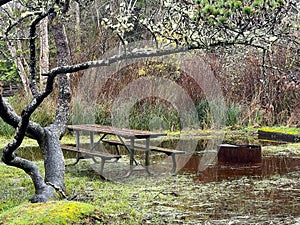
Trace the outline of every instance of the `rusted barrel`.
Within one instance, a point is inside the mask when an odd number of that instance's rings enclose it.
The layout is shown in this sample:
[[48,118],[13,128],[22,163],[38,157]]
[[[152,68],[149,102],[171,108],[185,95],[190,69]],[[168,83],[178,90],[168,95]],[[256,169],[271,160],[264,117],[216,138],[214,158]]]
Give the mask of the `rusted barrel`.
[[258,164],[262,162],[262,159],[261,146],[257,145],[236,145],[226,144],[222,144],[218,146],[218,164],[222,165],[233,164]]

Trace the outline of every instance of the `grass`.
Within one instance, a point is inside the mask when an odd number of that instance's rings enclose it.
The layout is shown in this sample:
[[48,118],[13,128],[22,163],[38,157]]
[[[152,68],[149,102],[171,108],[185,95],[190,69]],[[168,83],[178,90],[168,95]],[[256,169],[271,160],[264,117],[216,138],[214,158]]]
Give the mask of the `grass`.
[[300,156],[300,143],[287,143],[285,144],[281,144],[280,146],[272,145],[263,146],[262,149],[263,155],[269,155],[286,156]]

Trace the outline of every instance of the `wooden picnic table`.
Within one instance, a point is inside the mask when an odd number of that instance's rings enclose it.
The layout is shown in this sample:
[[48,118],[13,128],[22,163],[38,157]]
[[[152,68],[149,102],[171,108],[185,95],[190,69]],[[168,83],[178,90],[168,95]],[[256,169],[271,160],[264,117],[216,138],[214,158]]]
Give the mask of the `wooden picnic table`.
[[[176,168],[176,162],[175,155],[179,154],[183,154],[186,152],[177,150],[163,148],[154,146],[150,146],[150,139],[161,137],[168,135],[165,133],[155,132],[149,131],[121,128],[111,126],[107,126],[95,124],[82,124],[78,125],[71,125],[67,126],[68,130],[75,132],[76,136],[76,147],[67,145],[62,145],[62,150],[73,151],[77,153],[75,165],[80,159],[84,158],[83,155],[91,157],[96,162],[95,157],[101,157],[101,167],[100,171],[102,174],[103,170],[105,161],[113,159],[116,161],[121,157],[120,152],[117,146],[123,146],[127,151],[129,155],[130,161],[130,170],[128,176],[133,172],[135,167],[138,166],[138,162],[135,159],[135,150],[145,151],[145,164],[144,168],[150,175],[149,166],[149,155],[150,151],[154,151],[164,153],[170,156],[172,156],[173,164],[172,172],[175,172]],[[111,153],[95,151],[95,147],[100,143],[106,143],[115,146],[117,150],[117,154],[111,154]],[[90,136],[90,149],[83,149],[80,145],[80,137],[82,132],[88,132]],[[136,140],[145,140],[144,144],[139,143],[135,143]],[[117,137],[117,139],[108,139],[106,138],[111,135]],[[94,141],[95,135],[99,135],[99,138],[97,142]]]

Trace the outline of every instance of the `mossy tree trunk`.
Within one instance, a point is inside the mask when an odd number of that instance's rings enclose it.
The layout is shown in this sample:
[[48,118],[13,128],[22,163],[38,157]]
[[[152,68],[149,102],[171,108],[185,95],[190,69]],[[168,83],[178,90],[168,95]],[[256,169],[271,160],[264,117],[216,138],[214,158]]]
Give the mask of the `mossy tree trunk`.
[[[65,170],[64,159],[62,151],[60,147],[60,139],[63,135],[65,131],[65,126],[69,118],[70,103],[71,99],[70,83],[68,74],[62,73],[47,77],[46,89],[40,92],[36,80],[36,29],[41,20],[51,14],[49,12],[38,16],[32,23],[30,29],[30,88],[33,96],[31,102],[25,108],[19,117],[14,110],[4,98],[0,95],[0,114],[3,120],[12,126],[16,129],[15,135],[13,141],[7,145],[3,151],[2,161],[8,165],[23,169],[31,178],[35,188],[35,196],[31,198],[31,202],[45,202],[55,197],[55,189],[60,191],[60,193],[65,193],[65,187],[64,176]],[[55,76],[58,76],[58,98],[56,112],[56,117],[54,123],[46,127],[42,127],[38,124],[30,121],[30,117],[33,113],[53,90]],[[18,157],[15,152],[21,144],[25,136],[35,139],[38,143],[42,152],[44,158],[45,178],[42,174],[36,164],[28,160]],[[57,21],[52,20],[51,29],[55,42],[57,53],[57,66],[60,67],[71,64],[69,47],[63,24]]]

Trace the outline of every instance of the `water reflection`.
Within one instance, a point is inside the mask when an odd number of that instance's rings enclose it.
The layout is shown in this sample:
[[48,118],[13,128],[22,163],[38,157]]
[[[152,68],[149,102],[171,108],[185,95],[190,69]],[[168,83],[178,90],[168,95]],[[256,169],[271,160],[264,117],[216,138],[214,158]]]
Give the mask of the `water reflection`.
[[[227,165],[218,165],[217,158],[217,151],[206,151],[208,140],[206,139],[200,139],[198,142],[197,148],[193,156],[178,156],[178,161],[188,161],[180,170],[179,173],[193,173],[197,174],[197,179],[203,182],[220,181],[220,180],[237,178],[243,176],[252,176],[267,177],[276,174],[285,174],[293,171],[300,170],[300,156],[266,156],[262,157],[261,163]],[[225,138],[224,143],[237,144],[269,146],[277,146],[285,144],[284,142],[261,140],[254,138],[241,139],[241,137],[232,137],[228,138]],[[176,147],[177,141],[175,140],[163,142],[163,146],[169,148]],[[189,159],[184,159],[185,157]]]
[[202,167],[203,169],[203,162],[202,157],[204,156],[199,154],[197,155],[193,155],[185,165],[178,173],[193,173],[197,174],[197,180],[204,182],[220,181],[226,179],[230,179],[237,178],[243,176],[254,176],[267,177],[276,174],[285,174],[293,171],[300,170],[300,157],[276,156],[267,156],[262,158],[262,162],[253,164],[220,165],[219,166],[215,159],[214,164],[206,166],[204,170],[200,169]]

